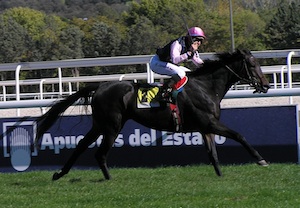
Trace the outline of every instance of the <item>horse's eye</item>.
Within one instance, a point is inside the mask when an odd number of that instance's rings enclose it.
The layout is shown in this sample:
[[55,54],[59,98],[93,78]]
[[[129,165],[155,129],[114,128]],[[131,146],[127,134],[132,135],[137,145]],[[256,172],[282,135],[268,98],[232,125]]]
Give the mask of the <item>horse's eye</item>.
[[254,57],[252,55],[249,59],[249,64],[250,62],[251,66],[256,66],[256,62]]

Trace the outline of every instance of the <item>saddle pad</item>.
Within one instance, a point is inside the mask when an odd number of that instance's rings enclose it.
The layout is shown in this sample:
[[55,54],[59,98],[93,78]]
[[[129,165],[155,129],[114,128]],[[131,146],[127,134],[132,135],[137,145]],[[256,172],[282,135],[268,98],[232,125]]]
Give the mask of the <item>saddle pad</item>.
[[137,98],[137,108],[147,108],[160,107],[160,104],[156,96],[158,96],[157,95],[159,91],[159,87],[152,87],[150,88],[140,88],[138,89]]

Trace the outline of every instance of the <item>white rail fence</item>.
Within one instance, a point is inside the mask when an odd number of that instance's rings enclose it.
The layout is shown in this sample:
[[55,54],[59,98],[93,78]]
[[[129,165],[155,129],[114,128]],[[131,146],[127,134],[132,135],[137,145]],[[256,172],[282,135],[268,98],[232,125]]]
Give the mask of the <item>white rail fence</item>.
[[[50,105],[58,99],[44,99],[47,94],[58,97],[64,94],[70,94],[73,92],[71,83],[84,82],[95,82],[115,80],[147,80],[150,84],[156,79],[166,78],[166,76],[157,75],[152,72],[149,67],[149,62],[152,56],[153,55],[142,55],[140,56],[103,57],[102,58],[80,59],[53,61],[38,62],[16,63],[0,64],[0,72],[7,71],[15,71],[15,80],[0,81],[0,87],[2,87],[2,94],[0,94],[0,109],[37,107],[45,107]],[[256,58],[286,58],[287,65],[265,66],[262,67],[263,73],[268,74],[272,74],[274,82],[272,83],[272,87],[267,94],[252,94],[253,90],[249,90],[249,88],[244,86],[236,86],[226,94],[226,98],[264,97],[283,96],[293,96],[300,95],[300,88],[297,87],[297,83],[293,83],[292,78],[293,73],[297,73],[300,72],[300,64],[292,64],[292,57],[300,57],[300,49],[298,50],[256,51],[251,52]],[[116,74],[112,75],[87,76],[73,77],[62,77],[62,70],[66,68],[103,66],[126,65],[135,65],[137,64],[145,64],[147,68],[147,73]],[[20,80],[20,70],[40,70],[43,69],[51,69],[58,70],[58,78],[49,78],[26,80]],[[28,93],[31,97],[35,97],[37,100],[21,100],[20,85],[39,85],[40,92],[32,93]],[[48,93],[43,91],[43,86],[46,84],[59,84],[59,91]],[[6,90],[7,86],[15,86],[15,94],[7,95]],[[214,54],[215,53],[202,53],[201,56],[204,59],[212,59]],[[68,93],[63,91],[63,83],[67,83],[69,87]],[[14,97],[15,101],[8,101],[8,96]],[[22,93],[22,96],[26,96],[26,93]],[[285,73],[287,78],[285,83]],[[277,83],[279,79],[281,83]]]

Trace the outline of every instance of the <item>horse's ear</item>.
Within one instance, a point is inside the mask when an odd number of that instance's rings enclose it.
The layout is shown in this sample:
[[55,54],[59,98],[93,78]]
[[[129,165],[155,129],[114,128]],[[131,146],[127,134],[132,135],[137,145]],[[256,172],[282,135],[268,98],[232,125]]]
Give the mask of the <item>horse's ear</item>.
[[237,53],[239,53],[243,55],[247,55],[251,54],[250,50],[246,49],[237,49],[237,51],[236,49]]
[[245,49],[243,50],[245,54],[250,55],[251,53],[252,52],[248,49]]
[[242,50],[241,50],[237,48],[236,51],[237,54],[243,54]]

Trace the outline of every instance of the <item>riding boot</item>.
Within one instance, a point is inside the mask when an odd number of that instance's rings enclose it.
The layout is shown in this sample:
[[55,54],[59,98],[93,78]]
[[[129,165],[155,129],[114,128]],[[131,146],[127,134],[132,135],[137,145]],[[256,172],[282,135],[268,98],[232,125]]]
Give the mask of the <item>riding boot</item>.
[[171,80],[170,78],[164,85],[162,91],[162,100],[168,102],[172,102],[172,92],[174,88],[174,86],[177,82],[181,80],[181,76],[180,78],[177,74],[171,76]]

